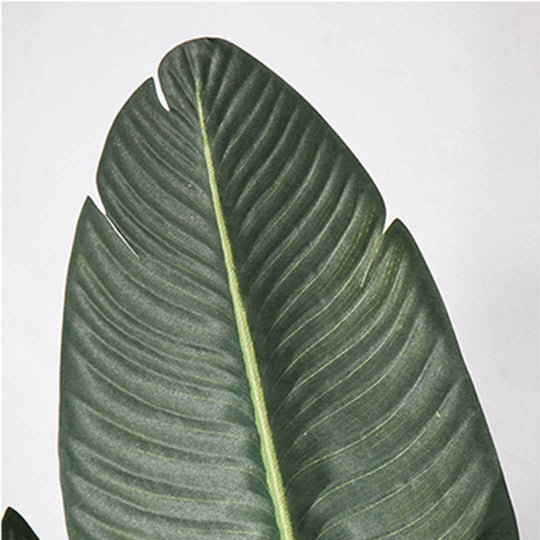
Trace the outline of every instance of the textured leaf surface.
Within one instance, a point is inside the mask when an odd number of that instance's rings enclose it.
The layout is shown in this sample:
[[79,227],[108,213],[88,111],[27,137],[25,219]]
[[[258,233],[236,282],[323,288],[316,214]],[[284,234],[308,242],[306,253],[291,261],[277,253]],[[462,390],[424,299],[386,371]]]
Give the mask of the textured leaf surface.
[[142,84],[123,107],[109,133],[98,171],[98,186],[107,218],[88,199],[80,216],[68,275],[62,350],[60,445],[62,485],[69,533],[71,538],[194,539],[214,538],[351,539],[517,539],[514,517],[493,445],[439,294],[417,248],[402,222],[396,221],[384,232],[384,203],[366,172],[324,120],[290,87],[261,64],[229,42],[205,39],[186,43],[171,51],[160,64],[159,77],[170,111],[160,106],[152,79]]
[[27,523],[17,511],[10,507],[9,506],[6,510],[2,519],[2,540],[39,540],[38,538]]

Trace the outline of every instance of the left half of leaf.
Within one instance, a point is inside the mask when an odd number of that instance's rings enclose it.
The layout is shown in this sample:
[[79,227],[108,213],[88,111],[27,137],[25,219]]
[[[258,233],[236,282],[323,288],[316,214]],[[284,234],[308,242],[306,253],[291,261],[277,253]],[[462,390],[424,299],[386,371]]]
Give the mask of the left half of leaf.
[[267,488],[249,390],[242,364],[226,282],[217,270],[181,271],[182,256],[178,255],[176,265],[163,266],[135,254],[91,201],[87,200],[80,216],[69,271],[64,319],[61,382],[60,454],[66,519],[70,538],[126,538],[146,540],[150,538],[277,538],[273,507]]

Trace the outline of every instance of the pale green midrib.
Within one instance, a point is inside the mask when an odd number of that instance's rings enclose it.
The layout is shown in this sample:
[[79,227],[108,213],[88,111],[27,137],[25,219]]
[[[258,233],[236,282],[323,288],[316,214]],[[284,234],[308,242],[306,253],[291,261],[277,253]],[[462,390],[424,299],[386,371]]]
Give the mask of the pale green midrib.
[[256,357],[249,326],[241,294],[228,233],[222,210],[211,152],[206,129],[202,104],[199,89],[196,93],[200,126],[205,158],[212,197],[225,263],[241,347],[252,398],[256,423],[261,443],[261,452],[265,468],[269,492],[274,504],[277,523],[280,532],[281,540],[294,540],[294,536],[280,470],[268,417],[265,400]]

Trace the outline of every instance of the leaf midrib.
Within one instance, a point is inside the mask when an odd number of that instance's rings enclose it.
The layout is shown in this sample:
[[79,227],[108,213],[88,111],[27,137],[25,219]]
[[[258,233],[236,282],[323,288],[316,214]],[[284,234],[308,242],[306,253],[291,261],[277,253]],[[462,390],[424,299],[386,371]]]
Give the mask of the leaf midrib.
[[237,276],[233,255],[221,204],[210,147],[206,130],[203,107],[197,80],[196,97],[201,135],[208,178],[211,190],[212,200],[222,247],[236,323],[253,405],[256,424],[260,439],[262,457],[266,472],[266,477],[269,493],[273,502],[281,540],[294,540],[294,536],[280,470],[268,417],[262,384],[250,330]]

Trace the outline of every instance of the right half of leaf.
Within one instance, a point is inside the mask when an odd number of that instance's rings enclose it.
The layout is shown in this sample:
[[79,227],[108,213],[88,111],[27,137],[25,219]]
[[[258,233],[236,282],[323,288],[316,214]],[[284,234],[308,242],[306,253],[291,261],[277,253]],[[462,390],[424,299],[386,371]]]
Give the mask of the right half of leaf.
[[219,190],[264,387],[267,407],[293,526],[298,538],[334,540],[355,539],[517,539],[515,519],[492,440],[442,301],[417,246],[404,225],[397,219],[383,233],[384,204],[365,170],[323,119],[290,87],[245,52],[221,40],[198,40],[170,53],[159,67],[162,87],[173,113],[187,110],[186,95],[196,91],[211,164]]

